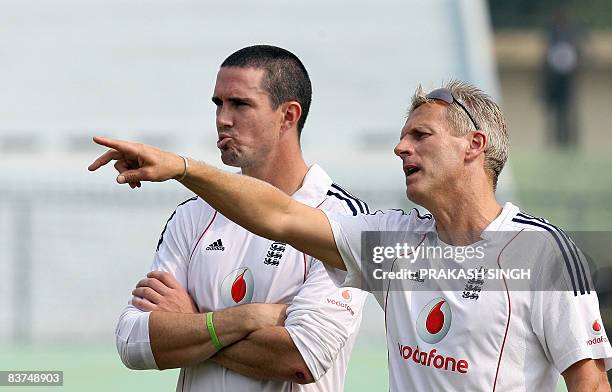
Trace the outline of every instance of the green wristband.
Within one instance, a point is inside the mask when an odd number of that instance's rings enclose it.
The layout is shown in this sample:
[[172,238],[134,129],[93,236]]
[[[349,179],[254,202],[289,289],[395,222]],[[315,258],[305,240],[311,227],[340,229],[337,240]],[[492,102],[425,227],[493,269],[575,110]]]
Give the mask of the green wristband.
[[208,331],[212,342],[215,347],[218,351],[222,349],[224,346],[220,341],[216,333],[213,322],[213,312],[208,312],[206,315],[206,322]]

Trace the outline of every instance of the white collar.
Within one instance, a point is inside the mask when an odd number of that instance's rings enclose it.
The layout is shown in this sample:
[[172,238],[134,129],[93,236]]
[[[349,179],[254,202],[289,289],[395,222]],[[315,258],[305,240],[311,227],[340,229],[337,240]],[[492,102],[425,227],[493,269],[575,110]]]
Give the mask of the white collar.
[[502,231],[509,220],[510,220],[520,211],[518,207],[509,202],[506,202],[501,212],[484,230],[481,236],[484,239],[490,239],[492,235],[496,232]]
[[[503,207],[501,212],[483,231],[481,235],[481,239],[487,240],[491,240],[495,233],[503,230],[504,227],[507,223],[510,220],[520,211],[518,207],[509,202],[506,202]],[[440,241],[437,231],[435,227],[435,220],[431,219],[431,226],[424,230],[432,234],[428,234],[437,240],[435,241]]]
[[324,170],[318,164],[313,164],[309,169],[305,176],[301,186],[291,197],[295,200],[316,208],[319,205],[325,200],[328,191],[333,182]]

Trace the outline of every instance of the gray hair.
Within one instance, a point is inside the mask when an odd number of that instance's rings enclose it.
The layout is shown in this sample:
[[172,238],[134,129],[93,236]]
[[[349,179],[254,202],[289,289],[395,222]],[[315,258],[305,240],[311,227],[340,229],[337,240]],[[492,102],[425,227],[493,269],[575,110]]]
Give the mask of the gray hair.
[[[486,94],[471,84],[456,80],[451,80],[443,86],[451,91],[454,96],[459,99],[474,118],[480,129],[487,137],[487,144],[485,148],[485,158],[484,167],[486,172],[492,180],[493,188],[496,189],[498,178],[507,160],[508,154],[508,134],[506,124],[499,106]],[[462,137],[474,129],[474,124],[460,106],[451,104],[447,106],[447,119],[454,136]],[[423,88],[419,85],[414,94],[408,115],[421,105],[434,101],[427,98]]]

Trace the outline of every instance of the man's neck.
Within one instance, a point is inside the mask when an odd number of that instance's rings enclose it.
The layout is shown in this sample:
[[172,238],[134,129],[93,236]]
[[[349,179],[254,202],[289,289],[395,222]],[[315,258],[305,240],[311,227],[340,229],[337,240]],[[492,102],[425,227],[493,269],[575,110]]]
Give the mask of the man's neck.
[[304,178],[309,169],[304,160],[299,147],[293,151],[285,150],[266,160],[264,164],[254,167],[242,168],[242,173],[269,183],[289,195],[294,194],[302,185]]
[[437,200],[437,205],[430,210],[436,221],[436,229],[441,240],[451,245],[462,246],[471,244],[481,240],[480,236],[486,227],[498,217],[502,210],[502,208],[497,201],[493,192],[487,185],[483,187],[466,188],[476,190],[472,192],[458,192],[450,197],[446,197],[442,200]]

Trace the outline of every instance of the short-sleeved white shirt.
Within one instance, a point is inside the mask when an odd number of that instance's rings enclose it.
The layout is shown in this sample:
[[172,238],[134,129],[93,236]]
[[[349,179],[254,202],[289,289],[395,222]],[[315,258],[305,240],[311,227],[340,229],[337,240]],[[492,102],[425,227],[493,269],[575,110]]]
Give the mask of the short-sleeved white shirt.
[[[303,385],[286,382],[251,379],[210,361],[181,369],[176,391],[268,391],[340,391],[344,389],[344,380],[350,354],[361,320],[361,312],[367,293],[357,289],[339,288],[330,279],[321,262],[286,245],[254,235],[217,212],[200,198],[193,198],[181,204],[170,218],[160,238],[152,269],[171,272],[188,291],[202,313],[248,303],[289,303],[285,327],[317,382]],[[318,165],[313,165],[306,175],[302,185],[292,198],[316,208],[340,214],[367,213],[367,205],[334,183]],[[147,315],[130,305],[126,308],[117,328],[117,339],[141,343],[131,348],[138,353],[146,367],[155,367],[148,338]]]
[[[505,279],[483,282],[458,281],[466,290],[444,290],[439,283],[412,275],[408,278],[377,280],[365,264],[373,262],[373,254],[363,255],[362,232],[399,232],[416,247],[443,245],[436,232],[432,215],[420,215],[416,208],[407,214],[400,210],[350,217],[327,213],[337,246],[348,270],[341,285],[371,289],[385,313],[391,391],[445,391],[450,390],[473,391],[554,391],[560,373],[576,362],[585,358],[605,359],[606,370],[612,366],[612,349],[602,324],[597,296],[590,281],[584,256],[566,234],[546,221],[520,212],[516,206],[507,203],[500,214],[481,235],[485,257],[482,261],[484,268],[526,266],[530,268],[529,290],[512,290],[512,283]],[[395,272],[411,265],[408,259],[396,258],[380,263],[380,269]],[[430,258],[419,259],[419,268],[440,268],[440,261]],[[551,276],[556,276],[557,282],[554,290],[544,288]]]

